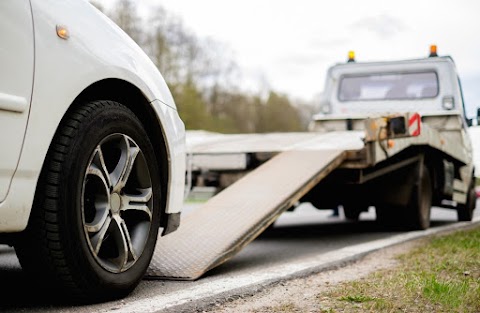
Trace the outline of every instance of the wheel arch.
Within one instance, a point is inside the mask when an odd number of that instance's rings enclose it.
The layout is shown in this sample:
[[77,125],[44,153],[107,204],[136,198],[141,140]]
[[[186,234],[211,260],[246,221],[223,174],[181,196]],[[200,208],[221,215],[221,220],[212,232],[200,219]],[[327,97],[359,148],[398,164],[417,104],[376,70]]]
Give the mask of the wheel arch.
[[165,212],[167,204],[168,184],[170,180],[170,168],[168,164],[168,160],[167,143],[161,123],[149,101],[139,88],[129,82],[119,79],[110,78],[98,81],[85,88],[75,99],[67,111],[65,115],[69,114],[69,112],[86,102],[96,100],[109,100],[118,102],[129,108],[138,118],[144,127],[154,148],[156,159],[162,173],[161,177],[162,209],[161,227],[167,221],[163,216]]

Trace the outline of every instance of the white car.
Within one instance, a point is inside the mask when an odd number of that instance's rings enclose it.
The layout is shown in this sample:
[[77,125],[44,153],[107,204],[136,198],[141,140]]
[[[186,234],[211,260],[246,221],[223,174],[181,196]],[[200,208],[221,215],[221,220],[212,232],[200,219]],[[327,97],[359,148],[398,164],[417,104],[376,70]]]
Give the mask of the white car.
[[24,270],[75,299],[91,301],[123,297],[132,291],[142,278],[150,262],[159,231],[164,235],[178,228],[184,195],[185,173],[185,130],[167,85],[155,66],[139,47],[117,26],[85,0],[1,0],[0,8],[0,242],[13,245]]

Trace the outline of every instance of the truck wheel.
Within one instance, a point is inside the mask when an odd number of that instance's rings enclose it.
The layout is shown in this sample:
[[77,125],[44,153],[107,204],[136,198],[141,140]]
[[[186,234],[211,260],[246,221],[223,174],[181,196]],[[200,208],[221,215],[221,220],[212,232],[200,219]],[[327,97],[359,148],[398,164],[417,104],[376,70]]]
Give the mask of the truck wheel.
[[343,209],[345,217],[349,220],[354,221],[358,221],[361,213],[364,212],[368,211],[368,206],[363,205],[343,204]]
[[473,212],[476,206],[476,197],[474,177],[472,177],[472,182],[468,190],[467,197],[467,202],[464,204],[459,204],[457,207],[457,213],[458,221],[471,221],[473,217]]
[[152,257],[160,223],[160,187],[159,170],[151,144],[141,123],[129,109],[119,103],[108,101],[93,101],[72,112],[62,121],[50,147],[40,178],[28,226],[15,245],[18,258],[25,271],[70,299],[81,302],[94,302],[124,297],[134,289],[143,277]]
[[409,204],[407,206],[406,227],[410,229],[421,230],[429,228],[430,224],[430,218],[432,202],[432,194],[433,194],[431,181],[429,172],[426,166],[422,165],[420,171],[420,177],[418,183],[413,188]]

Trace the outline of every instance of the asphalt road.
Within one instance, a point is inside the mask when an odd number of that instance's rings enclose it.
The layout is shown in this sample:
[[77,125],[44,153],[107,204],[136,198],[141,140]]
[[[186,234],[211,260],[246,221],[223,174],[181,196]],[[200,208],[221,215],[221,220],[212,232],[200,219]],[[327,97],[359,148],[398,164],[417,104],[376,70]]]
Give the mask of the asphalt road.
[[[185,289],[194,287],[200,284],[205,287],[222,279],[234,277],[264,268],[307,258],[311,256],[332,251],[353,245],[400,234],[402,232],[386,231],[374,222],[375,215],[373,210],[362,213],[360,223],[352,223],[345,220],[341,214],[337,217],[331,217],[329,211],[319,211],[306,204],[293,212],[287,212],[278,219],[273,229],[268,230],[230,261],[213,270],[196,282],[149,280],[143,281],[131,295],[124,300],[94,305],[73,307],[62,303],[62,299],[46,294],[42,287],[33,284],[27,275],[22,271],[12,248],[5,246],[0,246],[0,280],[4,290],[0,299],[0,312],[12,311],[19,312],[91,312],[96,311],[105,312],[118,310],[124,305],[133,301],[147,301],[152,297],[160,295],[172,295]],[[434,208],[432,212],[432,227],[438,227],[456,222],[456,211]],[[186,214],[197,205],[186,206]],[[476,215],[480,215],[480,210],[476,210]]]

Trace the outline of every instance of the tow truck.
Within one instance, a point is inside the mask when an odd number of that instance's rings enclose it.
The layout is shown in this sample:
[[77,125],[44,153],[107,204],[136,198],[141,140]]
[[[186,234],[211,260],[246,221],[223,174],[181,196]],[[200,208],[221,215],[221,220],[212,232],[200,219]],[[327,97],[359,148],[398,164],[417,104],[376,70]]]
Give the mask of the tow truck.
[[348,62],[332,66],[328,71],[320,113],[313,117],[307,133],[235,134],[231,135],[200,132],[187,135],[189,188],[213,185],[221,191],[205,203],[201,208],[186,216],[177,232],[160,239],[147,275],[152,278],[197,279],[205,272],[226,261],[268,227],[286,210],[293,210],[298,203],[309,202],[319,209],[330,209],[342,206],[347,218],[358,221],[360,213],[374,206],[378,222],[388,226],[412,229],[425,229],[429,227],[431,207],[436,206],[457,210],[459,221],[471,221],[476,202],[472,145],[467,130],[472,121],[467,119],[460,81],[452,57],[437,55],[436,46],[432,46],[429,57],[413,60],[362,63],[355,60],[354,52],[349,52]]

